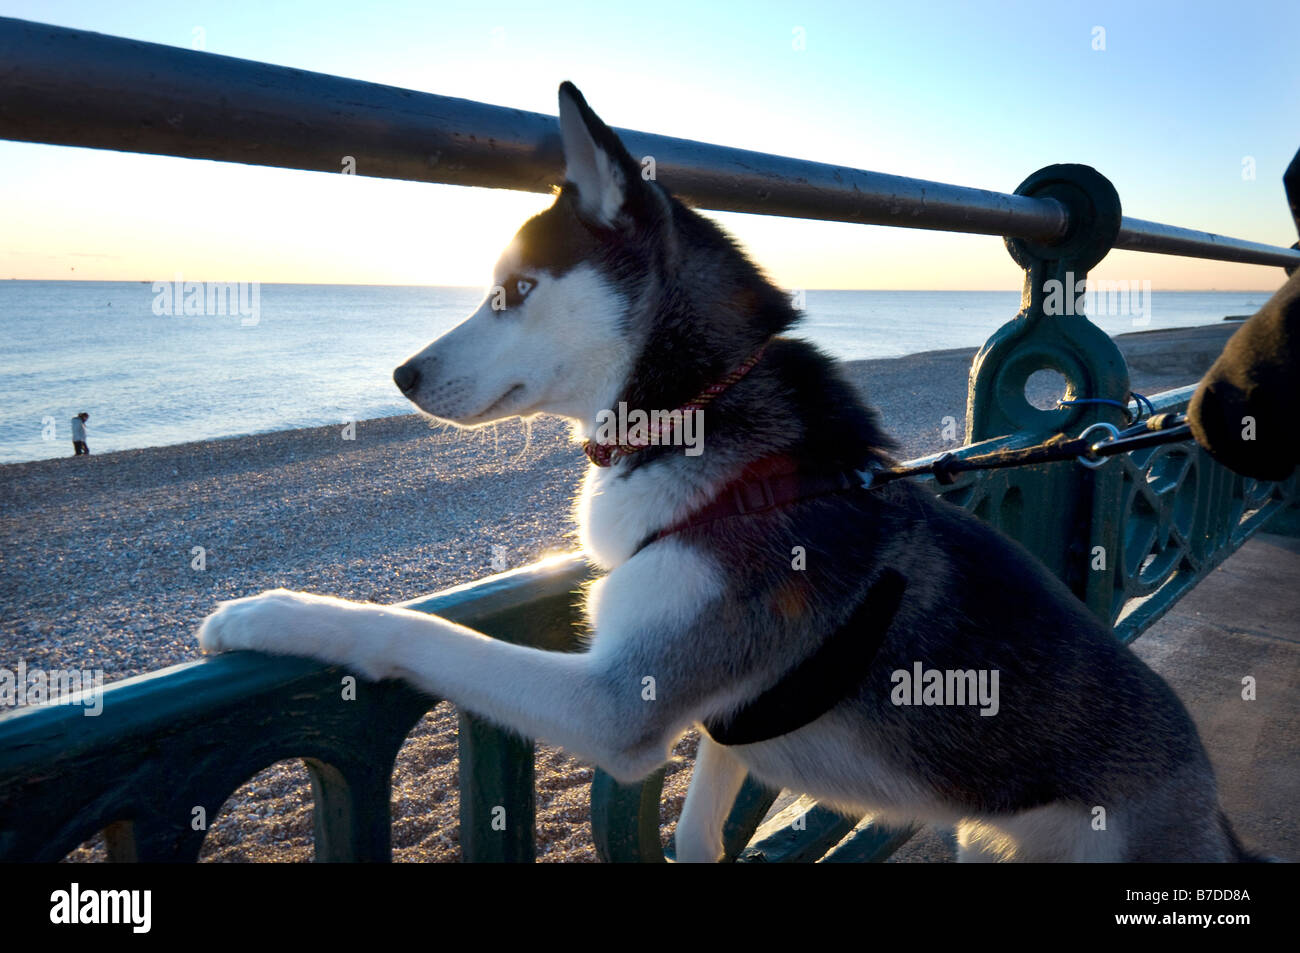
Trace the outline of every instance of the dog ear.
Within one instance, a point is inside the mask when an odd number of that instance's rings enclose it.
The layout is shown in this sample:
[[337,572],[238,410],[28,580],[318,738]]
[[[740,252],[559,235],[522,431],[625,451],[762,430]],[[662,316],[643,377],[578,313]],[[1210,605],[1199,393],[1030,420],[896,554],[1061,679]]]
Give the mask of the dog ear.
[[566,167],[565,178],[576,190],[578,211],[585,219],[603,227],[614,227],[623,215],[637,216],[643,186],[638,165],[615,134],[590,108],[579,90],[567,80],[559,87],[559,120]]

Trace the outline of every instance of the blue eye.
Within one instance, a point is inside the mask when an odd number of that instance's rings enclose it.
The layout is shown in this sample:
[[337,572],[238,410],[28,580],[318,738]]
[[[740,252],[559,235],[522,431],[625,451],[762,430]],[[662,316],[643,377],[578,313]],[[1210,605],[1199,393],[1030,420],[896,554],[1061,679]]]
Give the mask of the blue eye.
[[504,310],[519,306],[536,285],[536,280],[530,277],[517,274],[513,274],[504,279],[499,287],[504,293]]

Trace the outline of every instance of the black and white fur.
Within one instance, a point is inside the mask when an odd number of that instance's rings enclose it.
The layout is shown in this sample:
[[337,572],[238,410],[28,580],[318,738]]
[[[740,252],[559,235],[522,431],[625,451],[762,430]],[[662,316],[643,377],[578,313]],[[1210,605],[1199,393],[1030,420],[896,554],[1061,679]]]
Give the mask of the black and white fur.
[[[566,416],[581,437],[591,437],[603,408],[678,408],[772,338],[759,365],[706,409],[705,453],[689,457],[676,447],[651,447],[608,468],[589,467],[577,507],[583,549],[607,574],[591,589],[586,606],[594,634],[587,652],[564,654],[511,645],[422,613],[281,590],[222,604],[199,631],[204,650],[254,649],[337,662],[374,679],[397,677],[522,734],[559,744],[629,783],[660,767],[683,732],[712,718],[724,717],[774,684],[849,617],[884,567],[900,570],[909,584],[886,640],[857,689],[828,713],[790,734],[754,744],[725,748],[704,735],[677,835],[678,861],[715,861],[722,855],[721,826],[746,773],[850,811],[956,826],[962,860],[1227,861],[1244,857],[1218,806],[1214,775],[1195,728],[1176,695],[1025,550],[962,510],[902,481],[874,493],[840,494],[690,528],[634,551],[645,538],[702,508],[747,465],[777,453],[795,457],[808,471],[830,473],[886,461],[889,441],[833,361],[805,342],[779,337],[797,318],[789,303],[718,227],[642,177],[641,168],[571,84],[558,97],[567,178],[552,207],[525,223],[496,266],[507,307],[494,311],[490,298],[467,320],[411,358],[395,375],[407,396],[429,415],[464,426],[542,413]],[[998,670],[1000,710],[988,718],[975,707],[895,706],[890,673],[921,661],[927,669]],[[791,568],[796,545],[807,551],[806,570]],[[656,700],[642,699],[644,677],[655,678]],[[1095,808],[1105,808],[1105,830],[1094,829]]]

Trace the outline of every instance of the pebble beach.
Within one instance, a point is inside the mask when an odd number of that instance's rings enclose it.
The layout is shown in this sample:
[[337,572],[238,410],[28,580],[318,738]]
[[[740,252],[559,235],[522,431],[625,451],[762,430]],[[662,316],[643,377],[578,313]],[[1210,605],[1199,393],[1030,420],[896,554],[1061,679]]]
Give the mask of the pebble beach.
[[[359,421],[350,432],[340,425],[97,455],[91,434],[91,454],[0,466],[0,667],[103,669],[107,683],[200,657],[193,630],[217,602],[280,586],[384,604],[401,601],[488,575],[578,547],[570,507],[587,461],[561,422],[546,418],[462,432],[413,415]],[[905,459],[961,443],[970,349],[847,364],[847,373],[881,412]],[[449,862],[459,859],[455,710],[443,703],[426,716],[401,750],[393,781],[394,860]],[[206,839],[203,859],[217,861],[309,861],[312,857],[311,801],[306,771],[298,762],[283,762],[256,776],[227,801]],[[594,861],[587,807],[592,769],[553,748],[538,745],[538,860]],[[1134,389],[1148,394],[1196,382],[1236,325],[1219,325],[1118,337],[1130,363]],[[679,745],[665,785],[663,834],[668,838],[685,794],[695,739],[688,735]],[[72,861],[102,859],[102,847],[92,840],[68,857]],[[956,420],[958,440],[945,439],[945,417]]]

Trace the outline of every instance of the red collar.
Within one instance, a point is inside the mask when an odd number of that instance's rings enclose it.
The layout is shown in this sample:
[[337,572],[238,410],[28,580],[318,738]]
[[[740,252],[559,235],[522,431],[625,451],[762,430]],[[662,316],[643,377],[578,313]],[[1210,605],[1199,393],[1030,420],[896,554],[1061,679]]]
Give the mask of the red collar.
[[[582,446],[585,454],[595,466],[606,467],[651,445],[666,443],[665,439],[656,438],[667,437],[667,433],[661,434],[661,426],[656,423],[643,443],[606,444],[590,439],[584,441]],[[749,373],[760,360],[768,345],[766,341],[744,362],[723,378],[710,386],[692,400],[672,413],[683,417],[688,413],[693,413],[701,409]],[[671,429],[671,415],[666,426]]]
[[[755,514],[781,508],[813,498],[866,489],[869,485],[866,472],[850,469],[820,473],[803,470],[793,458],[785,455],[777,455],[759,460],[745,468],[735,479],[723,487],[710,503],[681,520],[651,534],[639,543],[633,554],[651,543],[685,530],[729,517]],[[872,494],[870,499],[879,500],[879,496]]]

